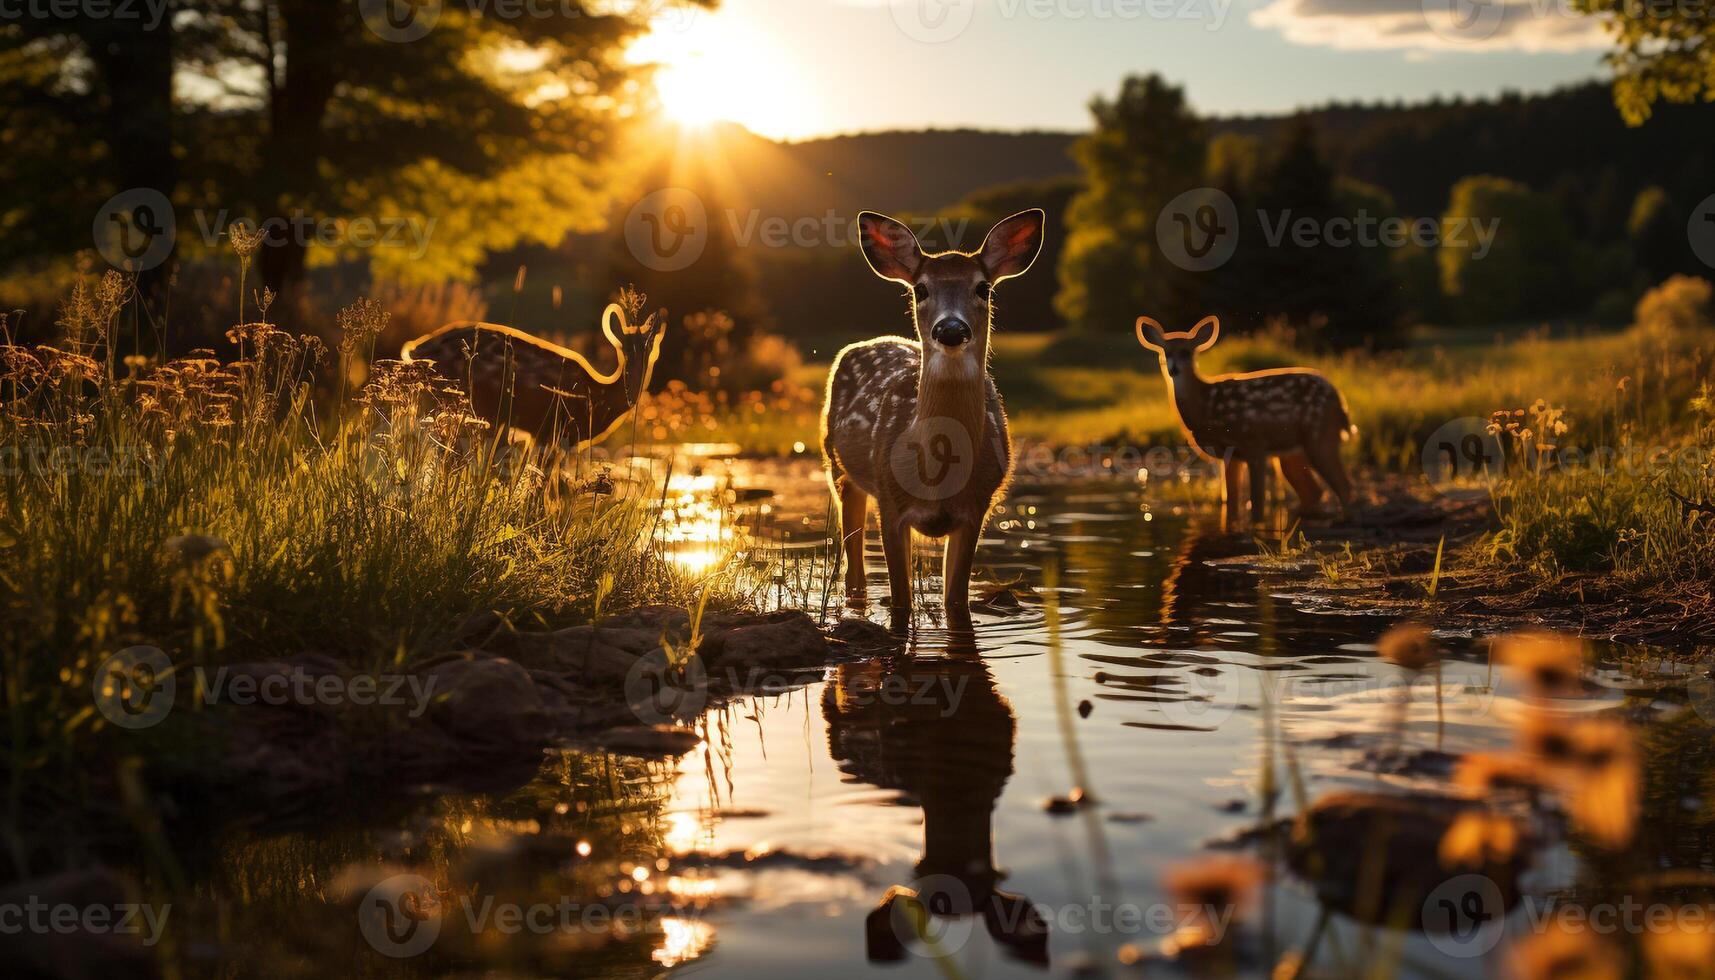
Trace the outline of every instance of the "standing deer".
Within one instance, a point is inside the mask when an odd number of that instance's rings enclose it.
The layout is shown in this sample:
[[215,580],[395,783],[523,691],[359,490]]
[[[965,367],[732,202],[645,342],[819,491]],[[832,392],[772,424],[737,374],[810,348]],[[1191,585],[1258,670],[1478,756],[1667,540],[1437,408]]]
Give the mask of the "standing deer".
[[553,435],[580,447],[601,441],[618,426],[647,387],[665,332],[665,312],[649,316],[641,326],[632,326],[622,305],[609,304],[602,316],[602,331],[618,358],[613,371],[602,374],[582,354],[517,329],[499,324],[465,321],[451,323],[405,344],[400,355],[403,361],[432,361],[442,376],[466,386],[475,414],[497,425],[509,425],[536,438]]
[[924,253],[912,232],[899,221],[864,211],[859,220],[863,253],[876,275],[908,287],[918,340],[885,336],[842,349],[831,366],[822,419],[822,444],[833,493],[839,499],[848,599],[861,603],[865,596],[863,537],[870,496],[877,499],[893,609],[911,607],[910,556],[912,532],[947,538],[943,560],[944,602],[950,611],[968,608],[971,561],[986,519],[1011,470],[1011,450],[1005,411],[987,368],[992,289],[1001,281],[1025,273],[1041,251],[1045,213],[1036,208],[1005,218],[990,230],[978,252]]
[[1267,472],[1271,458],[1278,458],[1283,475],[1299,499],[1299,512],[1308,515],[1318,514],[1323,494],[1312,472],[1319,474],[1340,500],[1342,513],[1352,505],[1353,487],[1340,455],[1340,443],[1356,431],[1340,393],[1326,377],[1311,369],[1285,368],[1204,378],[1196,371],[1196,355],[1214,345],[1219,335],[1219,319],[1208,315],[1189,332],[1166,334],[1158,322],[1144,315],[1135,322],[1139,343],[1161,355],[1161,368],[1182,427],[1201,456],[1223,464],[1225,514],[1229,524],[1238,522],[1240,514],[1239,478],[1248,468],[1252,521],[1261,521],[1265,506]]

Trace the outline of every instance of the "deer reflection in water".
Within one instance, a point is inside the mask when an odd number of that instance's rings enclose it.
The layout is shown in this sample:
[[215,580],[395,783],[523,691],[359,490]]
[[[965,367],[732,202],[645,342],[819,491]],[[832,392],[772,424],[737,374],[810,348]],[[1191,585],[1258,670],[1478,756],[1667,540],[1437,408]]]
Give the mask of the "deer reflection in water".
[[923,912],[945,925],[944,934],[953,936],[964,921],[977,917],[1008,956],[1033,964],[1047,964],[1047,926],[1028,898],[997,888],[1004,874],[994,865],[992,813],[1014,768],[1015,716],[978,649],[968,616],[960,616],[948,628],[944,647],[928,650],[916,641],[888,656],[840,666],[822,698],[832,756],[843,773],[877,786],[897,790],[924,810],[924,847],[912,885],[891,887],[866,920],[866,952],[872,962],[900,961],[920,936],[934,936],[938,929],[914,916]]

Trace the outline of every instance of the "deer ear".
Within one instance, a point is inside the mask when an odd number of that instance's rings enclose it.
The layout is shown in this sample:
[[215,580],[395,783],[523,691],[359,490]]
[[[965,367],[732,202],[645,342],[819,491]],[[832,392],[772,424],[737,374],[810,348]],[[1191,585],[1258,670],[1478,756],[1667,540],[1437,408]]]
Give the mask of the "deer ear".
[[890,217],[875,212],[865,211],[859,215],[860,238],[864,254],[873,271],[882,278],[906,284],[914,282],[922,263],[923,253],[914,234],[906,225]]
[[1159,322],[1147,316],[1140,316],[1137,320],[1135,326],[1138,339],[1143,346],[1154,351],[1161,352],[1164,347],[1164,341],[1163,330]]
[[994,282],[1021,275],[1030,268],[1042,249],[1045,213],[1042,209],[1029,209],[1005,218],[990,230],[980,252],[980,260]]
[[1218,316],[1210,315],[1199,321],[1192,331],[1192,337],[1197,343],[1196,351],[1200,352],[1205,351],[1214,345],[1219,335],[1220,325]]

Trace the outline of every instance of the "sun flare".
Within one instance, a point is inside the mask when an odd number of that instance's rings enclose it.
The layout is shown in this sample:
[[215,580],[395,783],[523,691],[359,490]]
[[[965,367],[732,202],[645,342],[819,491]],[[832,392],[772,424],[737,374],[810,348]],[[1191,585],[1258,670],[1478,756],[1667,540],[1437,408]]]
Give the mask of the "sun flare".
[[702,65],[700,59],[660,66],[655,77],[656,90],[663,110],[670,119],[682,125],[693,127],[704,127],[719,121],[727,120],[731,105],[723,96],[718,79]]
[[711,16],[699,18],[690,29],[660,23],[631,47],[627,57],[635,64],[654,66],[654,87],[663,115],[684,127],[701,128],[720,121],[735,122],[760,135],[778,139],[800,136],[809,129],[812,115],[801,90],[788,82],[801,73],[787,52],[776,45],[771,37],[751,31],[740,31]]

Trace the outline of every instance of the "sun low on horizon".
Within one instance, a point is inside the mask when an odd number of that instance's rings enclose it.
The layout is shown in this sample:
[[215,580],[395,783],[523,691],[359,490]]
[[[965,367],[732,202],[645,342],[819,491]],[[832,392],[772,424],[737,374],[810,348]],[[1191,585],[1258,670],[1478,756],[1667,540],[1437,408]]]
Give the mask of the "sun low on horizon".
[[634,42],[627,55],[632,64],[654,66],[653,83],[662,113],[679,126],[696,129],[731,121],[763,137],[780,140],[803,138],[820,130],[812,99],[790,81],[800,70],[779,39],[752,24],[739,24],[704,13],[687,22],[682,12],[657,18],[650,31]]

